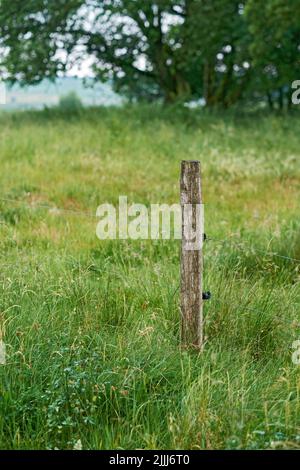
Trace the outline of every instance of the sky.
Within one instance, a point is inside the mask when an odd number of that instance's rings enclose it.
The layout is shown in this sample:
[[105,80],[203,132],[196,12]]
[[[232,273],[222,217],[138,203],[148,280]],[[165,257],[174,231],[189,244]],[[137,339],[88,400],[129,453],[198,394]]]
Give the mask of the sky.
[[77,77],[81,78],[92,77],[93,75],[92,69],[91,69],[93,62],[92,58],[85,58],[80,65],[74,65],[66,74],[67,76],[72,77]]

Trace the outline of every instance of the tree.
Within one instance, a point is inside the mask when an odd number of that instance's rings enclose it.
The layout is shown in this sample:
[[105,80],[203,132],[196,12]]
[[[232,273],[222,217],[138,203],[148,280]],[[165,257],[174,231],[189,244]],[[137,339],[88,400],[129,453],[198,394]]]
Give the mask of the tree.
[[197,59],[201,75],[202,93],[208,106],[220,105],[224,107],[228,107],[240,99],[249,79],[250,70],[248,47],[250,38],[244,14],[244,3],[239,0],[194,0],[191,7],[190,22],[187,32],[193,45],[190,53]]
[[255,83],[253,87],[255,93],[267,97],[269,104],[272,108],[277,104],[278,108],[283,108],[285,102],[289,107],[291,103],[291,83],[296,79],[300,77],[300,4],[299,0],[249,0],[246,9],[246,13],[249,24],[249,28],[252,35],[250,50],[251,55],[255,72]]
[[78,60],[86,53],[93,57],[95,75],[102,79],[112,79],[119,90],[156,97],[162,96],[168,101],[190,94],[190,89],[182,64],[183,37],[176,33],[176,26],[184,22],[187,0],[159,0],[155,1],[137,0],[33,0],[25,2],[21,0],[2,0],[0,8],[0,34],[2,46],[8,51],[2,63],[6,68],[8,79],[34,84],[46,76],[52,78],[68,69],[73,62]]
[[0,0],[0,50],[2,54],[0,61],[0,70],[9,80],[24,83],[37,83],[46,77],[54,78],[88,56],[92,60],[95,77],[104,80],[111,80],[115,88],[133,98],[163,99],[168,102],[204,97],[207,106],[218,106],[227,107],[243,100],[268,100],[273,107],[275,100],[281,108],[287,100],[291,82],[300,76],[300,17],[299,0],[26,0]]
[[2,49],[1,70],[8,80],[34,84],[40,81],[45,77],[53,78],[60,72],[65,70],[66,64],[58,52],[63,47],[62,40],[64,40],[64,45],[70,46],[70,41],[65,35],[72,30],[77,12],[83,2],[79,0],[70,0],[66,2],[62,0],[28,0],[24,2],[20,0],[9,1],[5,0],[0,0],[0,48]]

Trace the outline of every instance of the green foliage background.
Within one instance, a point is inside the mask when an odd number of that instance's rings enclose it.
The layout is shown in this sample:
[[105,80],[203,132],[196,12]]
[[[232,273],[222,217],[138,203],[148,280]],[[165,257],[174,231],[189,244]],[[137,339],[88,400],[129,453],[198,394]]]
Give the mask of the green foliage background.
[[36,83],[46,77],[53,78],[67,71],[76,63],[87,57],[92,57],[95,77],[104,80],[112,80],[116,89],[134,100],[163,100],[170,102],[204,98],[207,106],[228,108],[238,103],[248,103],[267,102],[271,108],[291,106],[290,88],[292,82],[300,77],[300,0],[104,0],[13,0],[0,0],[0,46],[2,53],[0,65],[3,77],[25,83]]

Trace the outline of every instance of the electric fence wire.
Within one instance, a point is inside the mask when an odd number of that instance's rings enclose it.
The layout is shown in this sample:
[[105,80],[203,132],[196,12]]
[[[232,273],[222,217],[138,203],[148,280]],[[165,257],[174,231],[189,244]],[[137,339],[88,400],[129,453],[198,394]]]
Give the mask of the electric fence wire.
[[[267,251],[256,248],[249,244],[249,242],[245,241],[238,242],[229,238],[223,239],[218,239],[210,237],[206,240],[208,241],[217,242],[217,243],[226,244],[226,243],[234,245],[237,249],[239,249],[243,251],[246,251],[250,249],[256,252],[269,256],[271,256],[297,263],[300,263],[300,259],[294,258],[287,255],[281,255],[275,252]],[[241,246],[240,242],[241,243],[248,243],[248,247]]]
[[54,215],[62,213],[73,215],[76,215],[85,217],[94,218],[96,217],[96,213],[94,214],[90,212],[80,211],[74,209],[70,209],[60,208],[56,206],[52,206],[47,204],[39,203],[30,203],[26,201],[22,201],[17,199],[5,198],[0,197],[0,201],[7,202],[13,204],[19,204],[24,206],[29,209],[33,210],[36,209],[41,209],[48,210]]
[[[237,309],[239,311],[246,311],[252,313],[256,313],[254,314],[262,316],[266,313],[265,312],[264,310],[244,305],[241,305],[235,306],[219,298],[216,298],[213,294],[210,300],[206,305],[209,307],[210,303],[212,305],[216,304],[220,307],[225,308],[223,307],[228,307],[232,308],[236,313]],[[179,291],[180,287],[180,283],[176,288],[173,294],[173,297],[175,297],[175,294]],[[294,325],[295,320],[288,322],[285,319],[284,321],[285,324],[290,323],[292,327]]]
[[[86,217],[92,218],[96,218],[96,213],[94,214],[90,212],[81,211],[70,209],[61,208],[53,206],[47,204],[35,203],[30,204],[26,201],[23,201],[18,199],[6,198],[0,197],[0,201],[7,202],[13,204],[20,204],[32,210],[37,209],[46,209],[54,215],[58,215],[61,213]],[[248,248],[258,253],[279,258],[290,261],[296,263],[300,263],[300,259],[294,258],[287,255],[283,255],[273,252],[262,250],[249,245]],[[218,239],[214,237],[207,237],[206,240],[218,243],[225,244],[232,244],[238,249],[245,251],[248,249],[242,246],[236,241],[229,238],[223,239]],[[241,243],[250,243],[248,242],[242,241]],[[0,223],[3,224],[3,222]]]

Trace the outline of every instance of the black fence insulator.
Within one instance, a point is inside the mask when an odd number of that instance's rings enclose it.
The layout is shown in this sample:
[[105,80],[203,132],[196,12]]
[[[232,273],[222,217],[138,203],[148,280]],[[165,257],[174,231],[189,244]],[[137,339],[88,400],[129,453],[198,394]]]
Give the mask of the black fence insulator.
[[212,295],[211,296],[211,292],[207,291],[209,292],[203,292],[202,297],[203,300],[210,300]]

